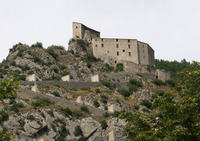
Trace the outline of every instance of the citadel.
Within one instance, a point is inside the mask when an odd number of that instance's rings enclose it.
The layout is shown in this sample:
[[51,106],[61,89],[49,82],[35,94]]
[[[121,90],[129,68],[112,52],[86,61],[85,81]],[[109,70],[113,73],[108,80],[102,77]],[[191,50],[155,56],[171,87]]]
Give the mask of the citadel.
[[[111,65],[115,65],[118,63],[123,63],[125,71],[127,72],[131,72],[140,73],[146,74],[152,78],[156,78],[165,81],[170,78],[170,75],[162,70],[155,70],[155,64],[154,51],[149,44],[139,41],[136,39],[129,39],[107,38],[101,38],[100,33],[100,32],[90,28],[86,26],[81,23],[73,22],[73,37],[74,39],[79,38],[87,41],[92,44],[91,45],[90,49],[94,56],[104,61],[104,63],[107,63]],[[69,46],[69,50],[74,48]]]

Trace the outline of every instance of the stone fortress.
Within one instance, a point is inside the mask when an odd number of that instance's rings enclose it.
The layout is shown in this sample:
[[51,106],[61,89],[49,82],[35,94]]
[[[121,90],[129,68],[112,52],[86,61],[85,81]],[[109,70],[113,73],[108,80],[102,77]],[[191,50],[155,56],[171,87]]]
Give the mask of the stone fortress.
[[155,70],[155,64],[154,51],[149,44],[139,41],[136,39],[129,39],[107,38],[101,38],[100,33],[100,32],[90,28],[86,26],[81,23],[73,22],[73,37],[74,39],[79,38],[87,41],[91,44],[90,49],[95,57],[99,58],[105,62],[103,63],[107,63],[111,65],[115,65],[118,63],[123,63],[125,72],[142,73],[148,75],[148,77],[152,78],[156,78],[161,80],[165,82],[167,80],[170,78],[170,74],[165,72],[164,70]]
[[87,27],[83,24],[74,22],[73,25],[73,38],[77,38],[78,37],[82,39],[86,40],[91,43],[93,55],[98,58],[109,64],[114,64],[121,63],[125,61],[130,62],[132,62],[139,65],[144,65],[153,66],[155,65],[154,60],[154,50],[146,43],[139,41],[135,39],[123,39],[105,38],[101,38],[100,36],[100,32],[99,32]]

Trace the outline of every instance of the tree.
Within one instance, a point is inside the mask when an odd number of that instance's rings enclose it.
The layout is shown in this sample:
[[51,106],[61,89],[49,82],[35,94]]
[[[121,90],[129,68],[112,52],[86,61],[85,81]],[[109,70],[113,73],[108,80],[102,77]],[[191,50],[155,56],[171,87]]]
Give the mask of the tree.
[[[20,88],[19,87],[19,82],[15,82],[12,76],[8,76],[5,80],[4,78],[0,83],[0,99],[9,98],[13,97],[16,93],[16,89]],[[7,132],[6,130],[2,130],[1,132],[0,130],[0,141],[9,141],[13,138],[16,137],[11,133]],[[5,119],[6,118],[5,114],[1,114],[0,116],[1,120]],[[3,113],[2,111],[1,113]]]
[[[162,140],[169,141],[173,140],[174,141],[188,141],[193,140],[191,141],[196,141],[200,140],[200,81],[200,63],[194,62],[187,68],[178,73],[179,81],[175,88],[177,94],[165,93],[164,95],[154,99],[151,107],[155,109],[150,113],[143,113],[137,112],[133,113],[129,112],[125,112],[119,116],[127,120],[127,124],[124,130],[130,140],[139,141]],[[179,100],[174,100],[178,93],[182,98]]]

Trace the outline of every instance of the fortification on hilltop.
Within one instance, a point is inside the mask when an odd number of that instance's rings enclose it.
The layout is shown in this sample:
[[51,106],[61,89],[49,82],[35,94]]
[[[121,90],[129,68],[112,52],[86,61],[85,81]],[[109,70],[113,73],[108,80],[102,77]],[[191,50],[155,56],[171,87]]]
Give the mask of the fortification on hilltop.
[[139,41],[136,39],[128,39],[108,38],[102,38],[101,39],[100,32],[92,29],[80,23],[74,22],[73,23],[73,38],[80,38],[86,40],[91,43],[93,55],[98,58],[102,59],[105,63],[114,64],[121,63],[124,61],[132,62],[139,65],[144,65],[153,66],[155,65],[154,58],[154,50],[146,43]]

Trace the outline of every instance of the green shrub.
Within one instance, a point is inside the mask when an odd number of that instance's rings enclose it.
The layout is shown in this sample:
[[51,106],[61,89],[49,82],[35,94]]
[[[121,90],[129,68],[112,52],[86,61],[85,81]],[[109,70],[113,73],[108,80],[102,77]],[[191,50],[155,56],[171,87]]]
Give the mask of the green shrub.
[[48,106],[52,104],[54,104],[54,102],[52,102],[47,98],[36,98],[32,103],[33,106],[36,107],[41,107]]
[[71,74],[67,71],[63,71],[62,75],[68,75]]
[[110,116],[111,115],[107,112],[106,111],[103,115],[105,118]]
[[47,111],[47,113],[52,117],[54,117],[54,114],[52,110]]
[[49,48],[46,50],[48,54],[49,54],[57,61],[59,61],[58,53],[57,55],[52,48]]
[[38,48],[43,48],[43,44],[40,42],[36,42],[36,43],[31,45],[31,47]]
[[59,68],[62,70],[66,69],[66,65],[62,64],[59,64]]
[[113,84],[109,81],[111,80],[103,80],[101,81],[103,85],[111,89],[115,88],[117,86]]
[[116,66],[116,72],[123,71],[124,67],[122,63],[118,63]]
[[139,109],[139,105],[134,105],[134,109],[137,110]]
[[96,99],[94,102],[94,106],[98,108],[100,105]]
[[96,93],[100,93],[100,89],[98,88],[96,88],[95,91]]
[[138,87],[134,85],[130,84],[129,83],[128,88],[131,95],[132,93],[137,91],[138,89]]
[[59,69],[55,66],[51,68],[51,71],[55,71],[53,72],[57,73],[59,72]]
[[76,126],[75,128],[74,135],[77,136],[83,136],[83,134],[82,130],[80,126]]
[[119,89],[118,92],[125,97],[129,97],[131,95],[130,91],[129,91],[125,89]]
[[138,87],[142,87],[143,86],[142,81],[139,81],[135,79],[131,79],[129,82],[129,84],[130,84],[134,85]]
[[172,79],[170,79],[166,81],[166,84],[172,87],[175,87],[176,83],[177,83],[176,80]]
[[86,105],[82,105],[80,108],[81,111],[84,112],[89,113],[88,107]]
[[156,90],[156,94],[160,96],[162,96],[166,93],[162,90],[158,90],[157,92]]
[[110,64],[106,64],[99,70],[102,72],[110,72],[114,70],[114,67],[109,65]]
[[31,121],[35,120],[35,117],[33,115],[29,115],[28,114],[27,119]]
[[41,63],[43,61],[37,56],[33,56],[33,61],[36,63]]
[[147,100],[142,100],[141,102],[141,106],[142,105],[150,109],[152,105],[152,103]]
[[17,47],[23,45],[20,41],[18,44],[13,45],[13,47],[14,48],[10,49],[10,53],[13,49],[15,51]]
[[101,123],[101,125],[102,129],[106,129],[108,126],[106,120],[102,120]]
[[74,110],[73,112],[73,116],[76,118],[82,118],[84,116],[82,112],[79,110]]
[[99,96],[103,99],[107,99],[109,98],[105,95],[103,94]]
[[107,103],[107,99],[100,99],[101,102],[105,104]]
[[87,88],[81,88],[81,90],[85,90],[91,92],[91,88],[89,87]]
[[8,115],[5,111],[0,111],[0,122],[5,121],[7,120],[9,116]]
[[119,116],[121,112],[117,111],[114,111],[113,116],[114,117],[119,117]]
[[12,66],[16,66],[16,62],[14,61],[13,61],[9,64]]
[[154,79],[156,80],[152,80],[152,84],[153,83],[159,86],[164,85],[165,85],[165,83],[158,79]]
[[69,50],[69,51],[73,56],[74,54],[74,50]]
[[68,117],[72,116],[72,111],[68,108],[63,108],[65,109],[61,108],[61,110],[66,117]]
[[61,97],[60,96],[59,92],[55,91],[53,91],[52,94],[57,97]]
[[70,135],[70,133],[68,129],[67,130],[65,126],[67,125],[62,125],[60,131],[59,130],[59,135],[56,139],[56,141],[64,141],[65,140],[67,135]]

